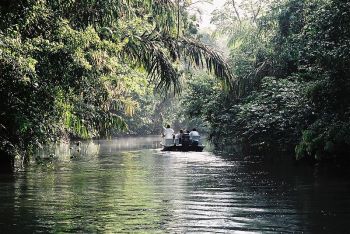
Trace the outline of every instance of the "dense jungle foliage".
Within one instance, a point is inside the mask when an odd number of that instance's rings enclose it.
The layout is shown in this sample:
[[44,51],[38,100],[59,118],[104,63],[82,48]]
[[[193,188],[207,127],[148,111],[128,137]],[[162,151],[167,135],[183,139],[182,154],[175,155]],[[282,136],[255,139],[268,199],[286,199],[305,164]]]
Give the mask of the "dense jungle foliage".
[[213,13],[212,22],[217,25],[214,35],[219,38],[224,35],[228,37],[229,59],[235,77],[234,92],[230,95],[223,94],[214,84],[212,78],[200,75],[190,86],[190,92],[201,98],[193,98],[186,108],[186,112],[191,116],[199,116],[209,123],[211,140],[220,148],[237,143],[243,146],[243,153],[248,154],[285,152],[296,155],[297,159],[319,160],[324,159],[345,158],[349,156],[350,148],[350,80],[349,74],[350,64],[350,1],[344,0],[283,0],[279,1],[259,0],[248,0],[244,1],[227,1],[222,9],[218,9]]
[[[196,1],[148,0],[92,0],[29,0],[13,1],[0,1],[0,160],[12,163],[15,156],[25,159],[37,148],[47,143],[64,139],[104,137],[122,134],[158,134],[161,125],[171,123],[177,130],[182,127],[199,127],[201,132],[207,131],[211,140],[217,148],[241,144],[243,154],[259,154],[281,152],[296,155],[297,159],[319,160],[346,157],[350,149],[350,81],[349,77],[350,61],[350,1],[343,0],[227,0],[221,9],[216,9],[212,15],[212,22],[216,27],[215,31],[199,32],[196,18],[192,8]],[[225,48],[228,59],[228,65],[214,47]],[[197,68],[206,68],[210,73],[204,72]]]
[[[0,164],[12,164],[15,155],[25,159],[38,147],[49,142],[73,138],[86,138],[110,136],[128,129],[128,122],[133,129],[142,128],[150,123],[163,124],[159,119],[160,108],[164,101],[160,94],[171,93],[179,93],[184,70],[182,64],[205,68],[211,72],[224,84],[229,84],[231,76],[227,65],[218,53],[196,39],[192,34],[197,30],[186,9],[192,1],[150,0],[137,0],[133,1],[121,0],[96,1],[86,0],[79,1],[73,0],[30,0],[12,1],[0,1]],[[140,131],[152,134],[152,126]],[[146,120],[141,115],[147,111]],[[135,121],[130,120],[131,116],[135,116]]]

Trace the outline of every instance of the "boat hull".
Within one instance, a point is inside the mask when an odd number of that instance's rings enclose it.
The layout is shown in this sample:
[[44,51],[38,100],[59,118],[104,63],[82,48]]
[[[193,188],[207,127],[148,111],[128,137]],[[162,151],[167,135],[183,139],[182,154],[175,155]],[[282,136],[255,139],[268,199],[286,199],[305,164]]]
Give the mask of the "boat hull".
[[202,152],[204,148],[205,147],[200,145],[198,146],[192,145],[186,146],[178,145],[174,145],[172,146],[163,146],[162,152],[163,151],[176,151],[187,152],[189,151]]

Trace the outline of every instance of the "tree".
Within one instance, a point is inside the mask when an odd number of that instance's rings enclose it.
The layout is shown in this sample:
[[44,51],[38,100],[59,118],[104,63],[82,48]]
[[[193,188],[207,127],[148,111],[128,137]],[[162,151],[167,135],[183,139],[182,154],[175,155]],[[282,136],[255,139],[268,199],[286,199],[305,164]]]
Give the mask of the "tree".
[[[264,2],[269,4],[259,5],[259,1],[245,1],[239,6],[236,1],[226,1],[224,9],[214,12],[213,21],[218,27],[216,34],[225,33],[230,36],[230,63],[236,79],[233,85],[234,98],[224,95],[212,88],[205,92],[212,105],[206,105],[204,109],[196,113],[210,123],[212,140],[219,146],[241,142],[250,153],[255,152],[261,154],[275,150],[295,153],[297,159],[319,160],[330,159],[345,159],[350,149],[349,132],[349,69],[348,65],[349,55],[348,47],[349,41],[349,9],[347,1],[329,0],[298,1],[294,0]],[[201,101],[195,101],[192,106],[200,105]]]
[[121,1],[117,0],[101,1],[38,1],[31,0],[27,1],[5,1],[0,3],[0,50],[0,67],[1,81],[0,95],[5,101],[1,103],[1,115],[6,117],[0,119],[1,133],[1,151],[8,155],[26,155],[37,146],[48,141],[54,141],[63,137],[80,137],[87,138],[107,135],[118,130],[127,129],[123,116],[132,114],[137,104],[129,94],[136,92],[131,87],[147,78],[148,84],[156,86],[158,90],[172,90],[176,92],[180,90],[180,73],[177,67],[181,60],[193,65],[206,68],[229,86],[232,79],[227,65],[218,53],[202,43],[178,33],[179,27],[175,20],[176,14],[173,1]]

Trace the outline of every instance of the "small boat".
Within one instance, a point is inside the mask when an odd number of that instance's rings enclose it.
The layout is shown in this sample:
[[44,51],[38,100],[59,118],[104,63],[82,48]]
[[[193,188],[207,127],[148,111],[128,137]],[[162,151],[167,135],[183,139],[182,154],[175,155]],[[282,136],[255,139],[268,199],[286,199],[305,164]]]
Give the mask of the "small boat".
[[180,151],[184,152],[191,151],[202,152],[205,147],[201,142],[200,137],[200,136],[194,138],[190,140],[185,134],[181,140],[177,139],[164,139],[163,143],[162,144],[163,148],[162,151]]
[[200,145],[196,146],[197,145],[192,145],[186,146],[180,145],[164,146],[163,144],[163,148],[162,151],[178,151],[187,152],[189,151],[202,152],[205,146],[204,145]]

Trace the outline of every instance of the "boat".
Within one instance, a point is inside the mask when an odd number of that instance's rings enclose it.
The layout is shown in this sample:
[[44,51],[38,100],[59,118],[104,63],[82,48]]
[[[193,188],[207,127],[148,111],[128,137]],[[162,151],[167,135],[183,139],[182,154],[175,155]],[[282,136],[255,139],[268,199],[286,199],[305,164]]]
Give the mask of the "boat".
[[203,145],[196,146],[194,145],[184,146],[180,144],[181,145],[164,146],[163,144],[163,148],[162,151],[176,151],[187,152],[189,151],[202,152],[205,146]]
[[162,151],[178,151],[187,152],[189,151],[202,152],[205,147],[201,142],[200,136],[196,137],[192,137],[194,138],[190,140],[189,136],[184,134],[181,140],[177,139],[164,139],[162,143],[161,144],[163,147]]

